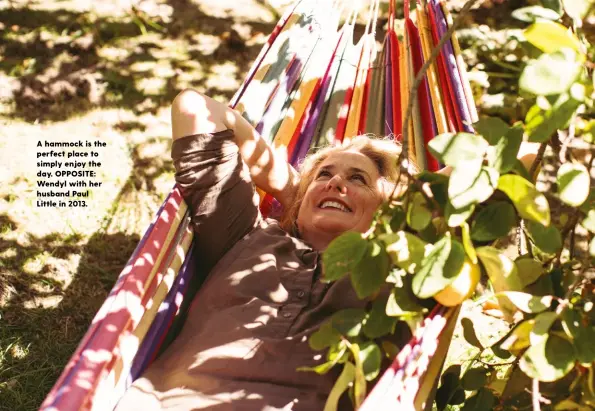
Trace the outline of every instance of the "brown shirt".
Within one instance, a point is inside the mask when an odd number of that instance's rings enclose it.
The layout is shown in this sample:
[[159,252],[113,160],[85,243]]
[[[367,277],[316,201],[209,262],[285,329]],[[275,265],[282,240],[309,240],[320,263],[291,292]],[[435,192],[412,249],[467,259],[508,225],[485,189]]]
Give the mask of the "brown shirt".
[[301,240],[288,234],[278,226],[277,221],[263,219],[258,212],[258,198],[248,172],[241,160],[231,130],[218,133],[189,136],[173,141],[172,156],[177,171],[176,180],[193,212],[193,225],[202,264],[211,272],[192,303],[187,320],[179,336],[167,350],[127,392],[117,408],[150,410],[157,409],[180,410],[201,409],[218,410],[322,410],[329,392],[337,376],[338,369],[323,375],[295,370],[301,366],[312,366],[325,362],[325,352],[313,352],[306,339],[333,313],[341,309],[364,307],[366,303],[357,298],[347,278],[328,285],[320,281],[321,267],[318,253]]

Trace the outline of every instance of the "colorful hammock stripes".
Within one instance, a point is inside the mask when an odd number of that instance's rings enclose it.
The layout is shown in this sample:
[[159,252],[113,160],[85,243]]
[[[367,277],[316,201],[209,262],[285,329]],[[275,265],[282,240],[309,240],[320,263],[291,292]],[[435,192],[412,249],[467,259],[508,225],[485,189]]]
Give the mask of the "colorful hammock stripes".
[[[367,8],[351,7],[344,1],[298,0],[280,19],[230,104],[243,114],[276,149],[284,153],[293,165],[299,165],[306,155],[318,147],[347,140],[359,134],[393,135],[400,140],[411,84],[434,46],[452,23],[448,10],[439,0],[428,0],[425,8],[419,2],[410,15],[409,1],[405,1],[405,23],[403,33],[396,32],[394,4],[390,4],[387,32],[381,42],[376,35],[379,0],[372,0]],[[175,186],[155,217],[65,369],[42,405],[42,410],[111,410],[126,390],[175,336],[173,330],[181,324],[184,312],[205,275],[195,271],[199,257],[192,246],[192,236],[187,207]],[[454,37],[445,44],[438,58],[430,67],[414,98],[412,118],[409,127],[409,155],[422,169],[437,170],[440,164],[427,152],[427,144],[437,133],[469,131],[477,116],[458,41]],[[459,310],[436,307],[376,385],[361,410],[404,409],[422,409],[435,385]],[[275,209],[273,198],[262,193],[262,213],[269,216]],[[367,23],[362,33],[356,22],[364,13]]]

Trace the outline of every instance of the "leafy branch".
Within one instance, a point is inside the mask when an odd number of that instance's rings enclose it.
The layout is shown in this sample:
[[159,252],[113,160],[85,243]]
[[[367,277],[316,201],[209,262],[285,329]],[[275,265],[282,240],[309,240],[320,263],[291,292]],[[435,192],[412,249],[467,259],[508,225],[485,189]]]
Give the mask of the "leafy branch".
[[[403,148],[399,156],[399,180],[406,173],[407,192],[403,199],[392,198],[375,216],[371,229],[365,235],[349,231],[333,241],[323,255],[323,278],[328,282],[348,279],[356,295],[367,302],[364,309],[348,309],[337,312],[308,341],[314,350],[326,350],[326,362],[308,370],[324,374],[337,365],[344,368],[326,405],[332,410],[342,392],[349,391],[356,408],[363,402],[368,384],[380,375],[383,357],[394,358],[398,349],[389,340],[399,325],[405,323],[414,331],[427,312],[438,304],[455,307],[472,296],[482,276],[489,283],[499,310],[513,325],[508,334],[495,344],[486,348],[480,343],[470,322],[463,322],[466,340],[481,350],[459,380],[460,367],[447,370],[443,375],[437,403],[439,411],[448,405],[463,404],[464,411],[482,403],[488,409],[499,401],[488,380],[497,378],[496,367],[509,367],[525,374],[533,384],[518,391],[531,393],[533,408],[556,399],[543,397],[539,390],[542,382],[557,382],[573,371],[578,373],[574,398],[590,406],[595,399],[585,394],[595,389],[580,390],[592,380],[595,352],[591,343],[595,337],[593,288],[586,276],[595,257],[595,192],[589,184],[593,158],[585,165],[568,153],[564,155],[556,174],[556,184],[545,188],[533,182],[546,151],[565,130],[569,130],[562,146],[570,147],[571,141],[582,138],[592,146],[592,135],[576,135],[573,125],[578,115],[593,104],[594,94],[589,74],[582,69],[585,55],[577,37],[556,21],[535,21],[524,32],[526,40],[542,53],[527,62],[519,78],[519,88],[537,101],[521,123],[510,125],[497,118],[482,118],[472,125],[476,133],[450,133],[438,135],[429,143],[428,150],[441,163],[453,169],[450,176],[427,172],[416,174],[404,166],[410,121],[417,90],[428,68],[475,0],[466,3],[451,29],[434,49],[413,83],[403,125]],[[502,244],[519,224],[526,239],[527,251],[512,257]],[[521,145],[526,140],[540,144],[536,158],[527,171],[518,159]],[[575,250],[578,225],[590,231],[589,258],[576,259]],[[500,351],[513,356],[513,360],[495,363],[482,360],[481,355],[489,348],[498,356]],[[565,222],[559,223],[555,212],[573,209]]]

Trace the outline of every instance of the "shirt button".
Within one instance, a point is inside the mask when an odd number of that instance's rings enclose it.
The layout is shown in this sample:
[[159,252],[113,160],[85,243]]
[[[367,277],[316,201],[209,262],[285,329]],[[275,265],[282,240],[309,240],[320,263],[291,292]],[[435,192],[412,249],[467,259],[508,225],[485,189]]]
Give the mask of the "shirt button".
[[305,292],[304,291],[301,291],[297,292],[298,299],[299,298],[303,298],[305,296]]
[[289,312],[285,312],[281,315],[285,318],[289,318],[293,315]]

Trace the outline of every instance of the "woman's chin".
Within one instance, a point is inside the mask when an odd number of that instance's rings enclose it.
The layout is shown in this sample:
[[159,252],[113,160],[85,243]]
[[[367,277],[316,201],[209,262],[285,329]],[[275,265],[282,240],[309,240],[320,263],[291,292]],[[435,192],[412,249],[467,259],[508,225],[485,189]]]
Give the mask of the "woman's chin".
[[320,233],[322,233],[333,236],[338,236],[347,231],[353,230],[355,224],[351,224],[348,220],[343,219],[343,220],[331,218],[323,218],[315,220],[313,223],[314,228]]

